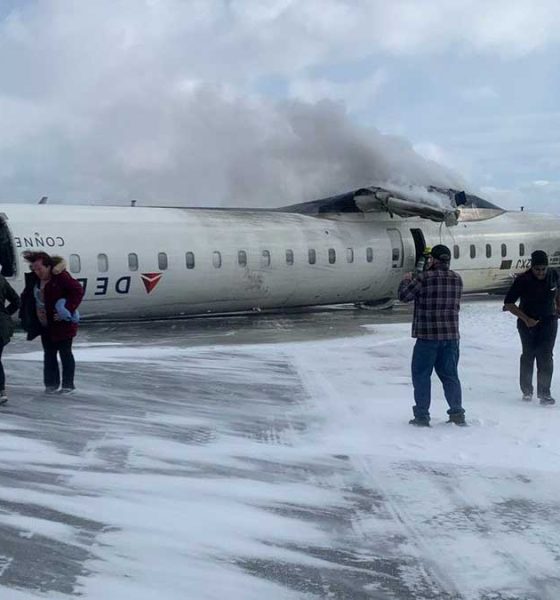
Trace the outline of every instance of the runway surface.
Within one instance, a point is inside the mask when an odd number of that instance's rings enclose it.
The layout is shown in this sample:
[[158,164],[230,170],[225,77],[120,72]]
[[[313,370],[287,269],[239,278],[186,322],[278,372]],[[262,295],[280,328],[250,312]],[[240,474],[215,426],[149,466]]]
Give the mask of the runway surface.
[[282,315],[267,315],[83,327],[76,342],[78,392],[68,397],[43,395],[40,345],[18,333],[4,353],[10,400],[0,413],[0,599],[76,598],[149,600],[250,599],[557,600],[560,596],[560,410],[520,402],[517,387],[518,345],[513,317],[501,313],[499,303],[486,300],[465,304],[462,316],[462,375],[469,428],[445,424],[445,405],[439,384],[434,383],[433,428],[418,431],[407,424],[411,412],[409,308],[381,313],[334,308]]

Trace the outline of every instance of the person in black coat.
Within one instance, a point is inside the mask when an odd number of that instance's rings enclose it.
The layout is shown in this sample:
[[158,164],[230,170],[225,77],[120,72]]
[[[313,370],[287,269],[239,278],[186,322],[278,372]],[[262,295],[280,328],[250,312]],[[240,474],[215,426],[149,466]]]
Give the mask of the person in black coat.
[[9,343],[14,331],[14,324],[12,320],[12,315],[18,310],[20,303],[19,296],[7,281],[4,276],[0,275],[0,404],[5,404],[8,399],[5,388],[5,374],[1,359],[4,347]]
[[[531,401],[533,396],[533,372],[535,360],[537,367],[537,395],[542,405],[553,405],[555,401],[551,394],[551,383],[553,372],[553,351],[557,334],[560,305],[559,275],[555,270],[550,268],[547,254],[541,250],[535,250],[531,256],[531,268],[517,277],[514,281],[504,300],[504,309],[518,317],[517,326],[522,346],[522,353],[520,359],[520,385],[524,401]],[[515,303],[520,300],[519,306]]]

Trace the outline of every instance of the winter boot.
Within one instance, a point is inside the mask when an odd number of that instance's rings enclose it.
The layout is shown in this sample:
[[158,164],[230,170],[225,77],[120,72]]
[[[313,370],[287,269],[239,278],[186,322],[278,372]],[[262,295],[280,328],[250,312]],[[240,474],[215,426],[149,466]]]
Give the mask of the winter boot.
[[71,394],[75,391],[75,388],[73,387],[62,387],[57,393],[62,395],[66,395]]
[[465,426],[466,422],[464,413],[456,413],[452,414],[449,414],[448,417],[449,417],[447,422],[455,424],[461,426]]

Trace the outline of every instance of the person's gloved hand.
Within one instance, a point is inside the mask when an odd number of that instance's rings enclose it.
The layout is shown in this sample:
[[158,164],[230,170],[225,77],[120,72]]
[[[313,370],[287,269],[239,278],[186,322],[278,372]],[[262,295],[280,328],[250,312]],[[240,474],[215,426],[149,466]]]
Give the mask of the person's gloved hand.
[[79,322],[79,313],[77,310],[72,314],[66,307],[66,300],[62,298],[56,302],[55,306],[56,312],[60,320],[67,321],[75,323]]

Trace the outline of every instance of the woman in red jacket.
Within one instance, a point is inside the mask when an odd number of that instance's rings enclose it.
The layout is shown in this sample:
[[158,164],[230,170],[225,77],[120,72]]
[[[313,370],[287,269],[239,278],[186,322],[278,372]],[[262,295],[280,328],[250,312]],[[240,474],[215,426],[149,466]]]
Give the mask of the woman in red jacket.
[[[35,252],[29,251],[24,253],[24,258],[30,265],[31,273],[26,274],[26,284],[22,296],[21,318],[23,327],[27,332],[27,339],[33,339],[40,334],[44,352],[44,380],[46,394],[60,393],[67,394],[74,390],[75,361],[72,352],[72,342],[77,333],[78,327],[76,320],[65,320],[57,310],[57,303],[62,299],[69,314],[74,314],[83,297],[83,289],[80,283],[66,271],[66,263],[61,257],[51,256],[44,252]],[[61,381],[57,358],[59,354],[62,365],[62,387],[58,391]]]

